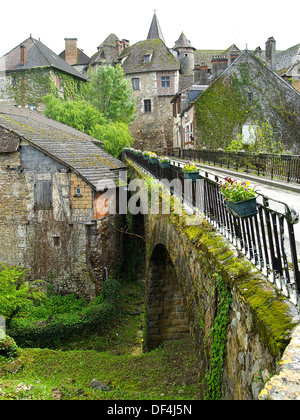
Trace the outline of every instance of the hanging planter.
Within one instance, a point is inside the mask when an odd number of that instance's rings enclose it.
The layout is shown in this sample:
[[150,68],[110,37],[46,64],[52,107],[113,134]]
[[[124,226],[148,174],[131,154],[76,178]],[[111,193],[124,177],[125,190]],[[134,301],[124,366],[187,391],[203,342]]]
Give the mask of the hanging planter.
[[196,180],[200,178],[199,172],[187,172],[183,171],[184,180],[185,179]]
[[245,181],[241,182],[234,180],[229,177],[227,177],[224,184],[220,181],[220,193],[224,196],[227,209],[236,217],[246,218],[248,217],[252,217],[258,213],[256,202],[256,192],[254,188],[250,187],[250,183]]
[[158,162],[158,158],[156,154],[154,153],[150,153],[149,158],[150,156],[150,162],[152,163],[156,163]]
[[159,166],[162,168],[168,168],[170,165],[170,161],[168,157],[163,157],[159,158]]
[[226,206],[231,213],[236,217],[245,218],[249,218],[255,216],[258,212],[256,202],[256,197],[250,199],[237,202],[230,201],[226,200],[225,202]]
[[167,168],[171,167],[170,166],[170,162],[159,162],[160,167],[164,169]]
[[150,152],[146,151],[145,152],[144,150],[143,155],[144,160],[149,160],[149,158]]
[[196,166],[188,161],[185,164],[185,165],[182,170],[183,172],[184,179],[188,179],[193,180],[199,179],[200,175],[199,176],[199,171]]

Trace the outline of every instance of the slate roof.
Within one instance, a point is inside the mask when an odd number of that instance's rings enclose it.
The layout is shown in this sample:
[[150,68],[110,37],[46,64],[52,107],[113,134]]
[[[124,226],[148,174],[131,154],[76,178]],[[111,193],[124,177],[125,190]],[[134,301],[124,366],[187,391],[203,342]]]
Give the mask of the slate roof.
[[[89,63],[90,59],[81,49],[77,48],[77,63],[74,65],[86,65]],[[65,60],[65,50],[59,54],[59,58],[60,57]]]
[[26,109],[0,104],[0,126],[20,136],[26,140],[39,150],[65,165],[78,174],[95,190],[101,190],[101,181],[108,179],[108,180],[117,181],[117,171],[124,169],[124,163],[115,158],[93,143],[93,141],[100,142],[81,132],[63,124],[52,120],[39,113]]
[[7,130],[2,127],[0,127],[0,153],[9,153],[17,151],[20,141],[20,140],[19,136],[18,136],[13,133],[11,133]]
[[154,13],[153,17],[148,34],[147,39],[155,39],[160,38],[165,43],[163,35],[156,13]]
[[[66,61],[51,50],[40,41],[35,39],[30,36],[29,38],[17,46],[12,50],[0,58],[0,71],[22,71],[34,68],[41,68],[48,67],[56,69],[80,79],[87,80],[87,78],[70,65],[66,63]],[[20,46],[26,46],[26,60],[24,65],[20,65]]]
[[283,74],[289,69],[295,65],[295,64],[300,62],[300,44],[298,44],[286,50],[281,52],[277,52],[276,57],[276,70],[280,73],[278,74]]
[[[122,63],[123,68],[125,73],[137,73],[157,71],[174,71],[180,69],[180,65],[171,52],[160,38],[141,41],[125,49],[120,56],[119,59]],[[148,63],[144,63],[144,55],[151,55],[151,61]]]
[[192,47],[191,43],[184,34],[185,33],[181,33],[180,37],[179,38],[176,42],[174,47],[172,48],[175,50],[179,48],[187,48],[195,50],[197,50],[193,47]]

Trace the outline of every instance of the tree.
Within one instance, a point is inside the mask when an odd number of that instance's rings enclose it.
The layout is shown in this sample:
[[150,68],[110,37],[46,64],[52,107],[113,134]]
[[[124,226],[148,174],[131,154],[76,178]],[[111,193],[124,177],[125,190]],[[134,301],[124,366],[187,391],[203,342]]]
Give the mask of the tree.
[[27,270],[23,270],[18,267],[7,267],[2,263],[0,265],[1,269],[0,274],[0,282],[1,286],[0,293],[0,313],[6,320],[8,324],[21,308],[35,300],[40,300],[46,297],[41,288],[36,286],[36,282],[32,282],[29,284],[25,279],[25,274]]
[[89,135],[100,140],[104,143],[104,150],[116,157],[119,158],[124,147],[132,145],[133,139],[126,123],[118,121],[114,122],[107,119],[94,106],[83,100],[79,101],[63,100],[52,95],[48,95],[42,99],[46,106],[44,113],[47,116],[57,121],[61,122],[88,134]]
[[67,100],[62,100],[51,95],[46,95],[43,99],[46,106],[44,113],[48,117],[77,129],[90,135],[92,135],[95,125],[103,125],[107,123],[106,118],[94,107],[84,100],[75,101]]
[[104,144],[104,150],[116,157],[119,158],[124,147],[131,145],[133,141],[132,137],[127,124],[120,122],[110,122],[105,125],[97,125],[94,127],[93,136],[94,137],[101,140]]
[[116,122],[131,123],[135,118],[135,100],[132,96],[132,89],[125,77],[123,69],[119,64],[115,66],[107,66],[103,65],[99,67],[97,73],[93,75],[87,85],[85,94],[88,101],[98,109],[100,113],[110,120]]

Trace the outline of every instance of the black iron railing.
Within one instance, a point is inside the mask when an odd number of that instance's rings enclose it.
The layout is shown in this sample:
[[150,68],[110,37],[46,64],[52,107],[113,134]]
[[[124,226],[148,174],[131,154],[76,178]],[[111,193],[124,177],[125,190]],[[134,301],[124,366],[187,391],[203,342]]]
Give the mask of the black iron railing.
[[[171,188],[171,192],[180,197],[185,203],[204,214],[206,219],[223,235],[259,269],[287,296],[300,308],[300,278],[297,249],[294,231],[294,225],[300,217],[286,204],[269,198],[264,195],[258,194],[257,203],[258,214],[250,218],[241,218],[232,213],[227,207],[219,190],[219,181],[218,176],[211,180],[207,173],[198,180],[188,182],[184,179],[180,162],[172,162],[168,168],[161,168],[158,163],[152,163],[141,156],[136,155],[132,152],[126,152],[128,157],[137,163],[146,170],[155,178],[168,181],[167,183]],[[271,206],[269,201],[273,202]]]
[[202,150],[171,148],[165,152],[170,156],[196,161],[216,166],[224,167],[230,170],[239,171],[243,171],[249,173],[266,176],[272,179],[281,179],[290,182],[290,181],[300,183],[300,155],[291,155],[264,153],[252,153],[225,151]]

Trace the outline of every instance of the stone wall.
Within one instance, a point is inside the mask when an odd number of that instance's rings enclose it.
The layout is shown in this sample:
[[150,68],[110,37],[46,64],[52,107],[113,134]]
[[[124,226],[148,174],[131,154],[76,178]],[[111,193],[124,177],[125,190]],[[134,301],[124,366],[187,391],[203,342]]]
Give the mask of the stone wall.
[[[200,382],[203,383],[202,397],[206,397],[208,390],[208,377],[213,378],[221,374],[221,384],[213,383],[216,388],[220,387],[221,399],[238,399],[245,400],[257,399],[267,380],[277,372],[277,365],[290,341],[294,327],[299,323],[299,314],[296,308],[274,288],[262,274],[244,258],[201,216],[189,217],[185,214],[175,214],[175,209],[180,208],[180,204],[174,196],[171,200],[170,214],[162,215],[148,214],[146,225],[147,255],[146,253],[147,271],[146,295],[153,292],[151,261],[157,245],[164,246],[175,270],[175,276],[180,286],[189,327],[198,361]],[[227,324],[221,331],[215,328],[216,318],[225,317],[220,308],[221,297],[216,272],[231,298]],[[221,373],[214,371],[215,367],[212,350],[212,341],[222,337],[225,342],[224,354],[219,353],[223,364]],[[143,177],[137,166],[128,161],[136,176]],[[164,189],[161,194],[161,200],[168,200],[168,194]],[[146,303],[146,315],[149,321],[151,306]],[[158,289],[156,294],[158,300],[161,296],[162,290]],[[184,317],[181,326],[185,327]]]
[[[0,262],[10,266],[19,266],[29,269],[28,279],[43,280],[45,289],[50,284],[55,291],[62,294],[75,293],[79,296],[91,298],[101,292],[103,279],[103,267],[107,267],[109,275],[115,276],[119,260],[121,258],[122,234],[115,228],[120,227],[120,218],[114,214],[95,220],[94,207],[94,192],[88,184],[62,164],[45,155],[22,140],[18,152],[0,153]],[[76,194],[75,188],[80,188],[80,193]],[[47,188],[43,189],[44,182]]]
[[[149,150],[162,154],[165,148],[173,146],[173,116],[172,105],[170,102],[172,96],[157,96],[157,72],[150,72],[148,73],[140,73],[136,75],[129,75],[125,77],[131,81],[132,77],[138,76],[140,80],[140,90],[135,90],[133,95],[136,99],[136,111],[137,117],[130,127],[130,130],[134,139],[134,143],[133,147],[143,150]],[[151,112],[145,112],[144,107],[144,100],[151,100]]]

